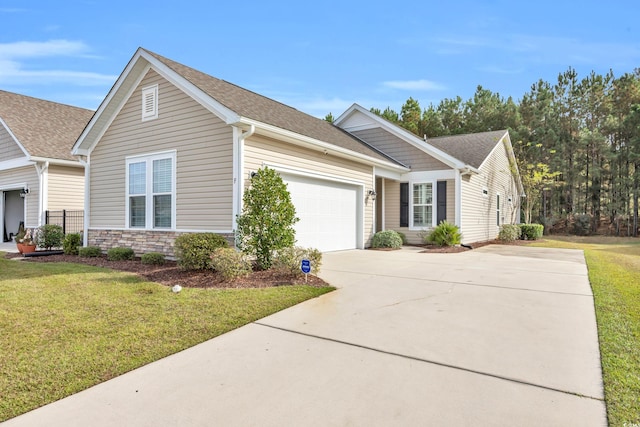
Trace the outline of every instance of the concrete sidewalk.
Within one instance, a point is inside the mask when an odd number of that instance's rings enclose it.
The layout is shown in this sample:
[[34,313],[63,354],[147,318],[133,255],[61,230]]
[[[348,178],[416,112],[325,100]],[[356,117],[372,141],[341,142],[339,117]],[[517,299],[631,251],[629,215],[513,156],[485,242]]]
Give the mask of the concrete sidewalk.
[[415,249],[390,252],[374,251],[350,251],[324,254],[323,277],[340,290],[291,308],[80,393],[6,422],[3,426],[167,426],[290,426],[489,425],[607,425],[593,301],[582,251],[502,246],[489,246],[458,254],[424,254]]

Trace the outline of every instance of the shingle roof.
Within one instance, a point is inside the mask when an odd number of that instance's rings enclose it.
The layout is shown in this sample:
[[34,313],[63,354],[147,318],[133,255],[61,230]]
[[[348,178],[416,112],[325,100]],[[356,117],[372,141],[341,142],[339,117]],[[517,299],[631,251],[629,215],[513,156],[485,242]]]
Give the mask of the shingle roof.
[[0,117],[31,156],[67,160],[78,160],[71,155],[71,149],[76,140],[93,115],[93,111],[81,108],[66,105],[0,90]]
[[504,130],[440,137],[425,140],[431,145],[475,168],[478,169],[497,144],[508,131]]
[[309,115],[284,104],[220,79],[216,78],[147,50],[143,50],[183,77],[211,97],[240,116],[274,126],[360,153],[381,160],[390,161],[395,164],[402,165],[398,161],[377,150],[359,139],[329,122]]

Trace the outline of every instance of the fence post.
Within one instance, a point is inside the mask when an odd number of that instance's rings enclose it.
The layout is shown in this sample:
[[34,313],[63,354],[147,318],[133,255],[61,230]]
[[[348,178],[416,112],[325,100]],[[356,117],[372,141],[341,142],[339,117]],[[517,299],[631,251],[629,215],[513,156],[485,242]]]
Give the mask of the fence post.
[[64,208],[62,211],[62,223],[63,235],[66,235],[66,211]]
[[49,210],[46,210],[45,213],[45,224],[49,224]]

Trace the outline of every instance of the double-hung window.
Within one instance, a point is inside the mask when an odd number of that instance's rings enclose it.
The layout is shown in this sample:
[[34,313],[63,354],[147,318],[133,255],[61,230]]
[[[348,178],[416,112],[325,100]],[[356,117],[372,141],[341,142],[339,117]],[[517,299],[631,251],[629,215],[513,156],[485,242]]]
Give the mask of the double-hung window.
[[413,212],[413,227],[433,227],[433,183],[415,183],[413,186],[412,202]]
[[168,152],[127,158],[126,162],[127,172],[127,227],[132,228],[159,229],[170,229],[175,228],[175,152]]

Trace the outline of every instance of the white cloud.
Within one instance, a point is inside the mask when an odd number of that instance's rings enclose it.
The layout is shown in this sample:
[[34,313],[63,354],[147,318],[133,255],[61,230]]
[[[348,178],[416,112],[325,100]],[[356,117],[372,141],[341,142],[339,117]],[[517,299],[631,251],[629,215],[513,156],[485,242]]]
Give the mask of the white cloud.
[[390,81],[383,82],[384,86],[395,89],[408,90],[426,91],[435,90],[445,90],[446,88],[442,85],[438,83],[428,80],[420,79],[422,80]]
[[[40,84],[63,83],[79,86],[109,85],[115,81],[118,76],[90,72],[71,70],[47,69],[45,58],[68,57],[77,57],[88,58],[89,47],[81,41],[57,40],[48,40],[50,41],[38,42],[22,41],[10,43],[0,43],[0,83],[7,84]],[[37,69],[31,69],[28,65],[31,59],[38,59],[39,63]]]
[[22,41],[10,43],[0,43],[0,58],[9,58],[7,59],[22,58],[48,57],[61,56],[74,56],[79,55],[89,50],[87,45],[79,41],[57,40],[50,40],[45,42],[38,42]]

